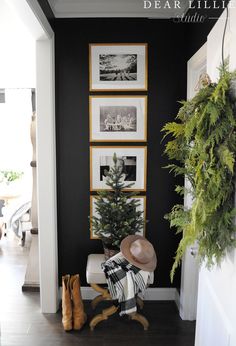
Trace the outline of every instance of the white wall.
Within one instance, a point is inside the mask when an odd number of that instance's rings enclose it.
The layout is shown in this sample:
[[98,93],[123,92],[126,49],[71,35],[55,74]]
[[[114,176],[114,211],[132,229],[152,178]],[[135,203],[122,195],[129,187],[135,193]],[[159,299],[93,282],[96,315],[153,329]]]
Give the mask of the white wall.
[[[195,346],[236,346],[236,249],[228,254],[220,267],[216,267],[209,271],[203,266],[200,271],[199,280],[199,289],[197,313],[196,335]],[[217,81],[218,73],[217,68],[221,61],[221,43],[225,21],[226,11],[225,11],[212,30],[208,37],[207,46],[207,71],[213,81]],[[227,32],[225,46],[225,57],[230,56],[230,70],[236,69],[236,9],[230,9],[229,14],[229,22],[227,28]]]
[[36,70],[35,59],[36,61],[35,52],[35,39],[31,36],[29,31],[15,13],[9,5],[9,2],[5,0],[0,0],[0,40],[1,44],[0,65],[0,88],[29,88],[35,87],[35,80]]

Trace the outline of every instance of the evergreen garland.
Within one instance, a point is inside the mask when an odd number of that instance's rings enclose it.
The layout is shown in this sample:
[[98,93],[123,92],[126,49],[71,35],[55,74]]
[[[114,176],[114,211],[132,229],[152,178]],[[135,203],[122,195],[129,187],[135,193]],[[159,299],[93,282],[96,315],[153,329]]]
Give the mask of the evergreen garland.
[[99,192],[95,203],[96,208],[95,209],[99,216],[98,217],[94,216],[90,218],[92,222],[92,227],[95,233],[103,242],[106,247],[115,248],[119,249],[120,243],[126,236],[136,234],[144,226],[143,211],[138,211],[137,208],[141,205],[136,199],[132,198],[138,194],[134,192],[124,192],[123,190],[131,187],[135,183],[125,184],[124,181],[124,174],[121,167],[117,165],[117,157],[115,153],[113,157],[114,166],[110,168],[110,170],[105,172],[106,174],[106,185],[112,189]]
[[190,183],[190,187],[176,186],[175,191],[180,194],[190,193],[193,200],[192,206],[188,209],[182,205],[175,205],[169,214],[164,217],[170,221],[170,227],[176,227],[178,233],[183,232],[183,237],[179,244],[171,273],[171,282],[175,272],[187,247],[197,241],[198,245],[198,257],[200,261],[205,260],[209,268],[215,263],[220,263],[227,251],[236,246],[234,216],[236,215],[234,206],[235,162],[236,137],[235,101],[232,97],[231,86],[235,79],[236,73],[230,73],[224,65],[220,70],[220,77],[218,83],[211,83],[200,90],[194,98],[188,101],[183,101],[175,122],[167,123],[161,131],[165,132],[164,138],[170,134],[173,138],[166,144],[165,153],[174,162],[166,167],[175,174],[185,176]]

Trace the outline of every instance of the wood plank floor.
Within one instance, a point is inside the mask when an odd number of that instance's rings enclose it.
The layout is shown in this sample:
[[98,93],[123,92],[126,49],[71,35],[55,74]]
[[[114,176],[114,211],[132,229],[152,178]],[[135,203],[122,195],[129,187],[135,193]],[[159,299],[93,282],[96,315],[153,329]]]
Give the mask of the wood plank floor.
[[[134,321],[128,321],[126,317],[121,318],[117,315],[99,324],[92,333],[89,329],[88,324],[80,331],[75,331],[67,333],[63,331],[61,323],[61,313],[53,314],[40,314],[40,302],[38,293],[22,292],[21,287],[23,283],[29,248],[29,236],[25,248],[20,247],[17,241],[11,237],[5,238],[0,239],[0,319],[1,327],[0,346],[57,346],[61,345],[66,346],[70,345],[91,346],[133,345],[138,346],[144,345],[171,346],[194,346],[194,341],[195,323],[183,321],[179,317],[177,309],[173,302],[145,302],[144,310],[143,312],[150,322],[150,327],[148,331],[143,331],[141,325]],[[89,302],[85,302],[85,308],[88,315],[88,320],[90,320],[94,313],[91,309]],[[98,306],[97,312],[109,302],[107,302]]]

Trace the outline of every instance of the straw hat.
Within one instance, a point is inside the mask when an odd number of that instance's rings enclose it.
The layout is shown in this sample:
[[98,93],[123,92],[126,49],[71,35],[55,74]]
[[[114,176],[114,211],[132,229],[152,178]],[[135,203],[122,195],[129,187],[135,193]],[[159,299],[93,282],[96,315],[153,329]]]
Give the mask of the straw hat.
[[139,235],[130,235],[125,238],[122,241],[120,246],[120,250],[123,255],[130,263],[139,268],[145,271],[151,272],[155,270],[157,264],[157,260],[156,256],[155,251],[151,243],[145,238]]

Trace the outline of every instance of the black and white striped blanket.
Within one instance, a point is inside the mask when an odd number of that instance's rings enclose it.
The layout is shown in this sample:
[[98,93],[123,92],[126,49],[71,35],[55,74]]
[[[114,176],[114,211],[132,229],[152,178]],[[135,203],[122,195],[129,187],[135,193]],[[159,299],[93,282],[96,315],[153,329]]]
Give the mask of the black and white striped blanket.
[[106,261],[107,262],[102,263],[102,268],[105,274],[110,294],[113,300],[117,300],[120,306],[120,315],[130,314],[137,311],[136,298],[139,292],[144,297],[145,290],[149,283],[151,273],[144,271],[129,263],[123,256],[121,252],[119,253]]

